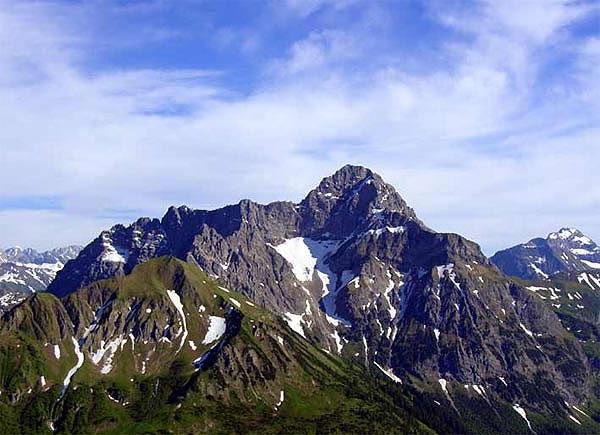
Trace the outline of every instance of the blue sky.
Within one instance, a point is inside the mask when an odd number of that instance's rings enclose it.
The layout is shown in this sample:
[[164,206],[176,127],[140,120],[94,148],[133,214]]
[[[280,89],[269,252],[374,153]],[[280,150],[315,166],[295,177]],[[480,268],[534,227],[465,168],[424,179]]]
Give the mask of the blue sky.
[[596,171],[600,157],[600,1],[361,1],[357,0],[203,1],[0,1],[0,140],[3,164],[0,173],[0,244],[43,248],[70,243],[86,243],[102,229],[144,215],[160,217],[171,203],[209,209],[246,198],[264,202],[282,199],[297,201],[322,178],[346,163],[367,165],[394,185],[427,224],[437,230],[460,233],[480,243],[487,253],[566,226],[577,226],[593,238],[600,240],[600,177]]

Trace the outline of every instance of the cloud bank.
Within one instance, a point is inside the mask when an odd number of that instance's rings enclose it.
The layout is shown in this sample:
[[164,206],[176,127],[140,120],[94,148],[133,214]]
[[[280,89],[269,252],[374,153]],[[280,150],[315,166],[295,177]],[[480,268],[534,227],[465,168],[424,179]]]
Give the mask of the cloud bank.
[[321,179],[347,162],[369,166],[397,188],[427,224],[438,230],[462,233],[481,244],[487,253],[567,225],[579,227],[593,238],[600,239],[600,184],[596,169],[600,156],[600,39],[598,6],[585,2],[484,2],[456,7],[447,2],[385,3],[350,1],[273,2],[257,5],[248,23],[238,23],[224,11],[209,10],[202,2],[150,2],[128,7],[54,2],[4,2],[0,2],[0,139],[3,165],[0,174],[0,244],[44,247],[89,241],[100,229],[144,215],[160,216],[171,203],[209,209],[247,197],[262,202],[283,199],[298,200]]

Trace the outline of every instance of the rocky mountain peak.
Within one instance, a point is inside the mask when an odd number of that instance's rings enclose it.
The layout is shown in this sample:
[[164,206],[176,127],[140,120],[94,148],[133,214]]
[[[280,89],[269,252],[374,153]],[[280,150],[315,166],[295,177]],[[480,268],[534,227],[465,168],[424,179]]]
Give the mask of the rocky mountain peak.
[[552,244],[569,246],[574,248],[581,247],[587,247],[591,251],[596,250],[600,251],[600,249],[591,238],[587,237],[583,232],[575,228],[567,228],[565,227],[556,232],[553,232],[548,235],[546,240]]
[[[406,207],[406,205],[400,196],[392,186],[384,182],[383,178],[366,167],[347,165],[337,171],[332,175],[324,178],[315,189],[308,194],[303,203],[310,199],[311,197],[318,196],[327,201],[332,202],[343,199],[347,202],[362,202],[378,208],[389,208],[398,207],[402,209]],[[411,209],[409,214],[414,215]]]
[[369,169],[361,166],[345,165],[330,176],[326,177],[321,181],[316,189],[325,193],[326,192],[331,189],[338,192],[354,188],[358,183],[365,180],[373,177],[374,173]]
[[560,231],[550,233],[547,238],[551,240],[556,239],[571,239],[575,237],[582,236],[584,236],[582,232],[575,228],[564,227],[559,230]]
[[369,169],[361,166],[346,165],[330,176],[323,179],[316,188],[311,191],[299,205],[299,209],[304,218],[305,232],[309,237],[344,238],[355,232],[365,231],[378,225],[382,227],[390,224],[391,220],[398,221],[403,221],[409,220],[417,222],[422,225],[414,212],[392,186],[384,182],[380,176]]
[[586,271],[592,271],[600,269],[600,247],[590,238],[578,229],[569,227],[564,227],[551,233],[545,238],[535,238],[525,243],[498,252],[491,259],[502,271],[509,275],[517,276],[526,279],[544,279],[561,272]]
[[187,215],[190,210],[186,205],[181,205],[183,206],[177,207],[172,205],[168,209],[162,219],[163,225],[166,221],[172,225],[180,225],[184,216]]

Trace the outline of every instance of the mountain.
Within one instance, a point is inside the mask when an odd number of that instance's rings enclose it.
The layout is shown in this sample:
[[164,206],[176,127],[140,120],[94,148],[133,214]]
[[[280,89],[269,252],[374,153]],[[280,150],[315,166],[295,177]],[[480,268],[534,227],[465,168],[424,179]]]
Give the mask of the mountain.
[[395,190],[369,169],[347,165],[325,179],[298,204],[284,201],[263,205],[247,200],[216,210],[194,210],[187,207],[171,207],[161,220],[142,218],[128,226],[118,225],[101,233],[59,272],[47,291],[61,298],[98,279],[127,275],[138,265],[158,256],[171,255],[200,268],[225,287],[233,288],[269,311],[282,315],[294,331],[318,346],[426,390],[434,389],[460,409],[460,401],[480,399],[512,404],[517,417],[534,413],[568,416],[573,412],[565,403],[580,405],[590,398],[592,383],[589,364],[580,343],[567,331],[546,304],[522,286],[507,278],[486,258],[476,244],[456,234],[437,233],[425,226]]
[[31,248],[12,247],[4,250],[0,256],[0,262],[6,262],[32,264],[36,264],[40,265],[47,264],[65,263],[69,260],[75,258],[78,254],[82,247],[75,245],[71,245],[65,247],[55,248],[47,251],[39,252]]
[[[0,433],[100,433],[209,433],[213,434],[346,433],[433,434],[433,430],[424,423],[422,414],[402,386],[392,382],[383,374],[371,375],[363,368],[320,350],[291,330],[285,322],[235,291],[218,286],[196,267],[171,257],[161,257],[137,266],[125,277],[97,281],[59,300],[50,293],[35,294],[3,316],[0,328]],[[440,424],[443,414],[430,400],[429,424]],[[460,431],[460,422],[451,418],[447,421]]]
[[600,376],[600,271],[595,272],[580,271],[576,272],[563,272],[553,275],[549,278],[521,282],[527,290],[534,294],[556,312],[564,326],[582,343],[584,349],[591,359],[594,370]]
[[501,270],[508,275],[515,276],[525,279],[535,279],[546,278],[561,272],[584,271],[592,272],[600,270],[600,247],[580,231],[574,228],[563,228],[556,232],[551,233],[545,238],[535,238],[526,243],[515,246],[498,252],[491,257],[491,261]]
[[24,249],[17,247],[0,250],[0,310],[4,310],[21,300],[29,293],[43,291],[55,277],[57,273],[67,261],[76,257],[82,248],[78,246],[69,246],[41,252],[28,248]]
[[346,434],[527,433],[530,426],[542,433],[548,428],[560,433],[592,433],[600,428],[591,419],[572,421],[524,410],[520,405],[507,403],[481,385],[472,387],[478,392],[472,397],[467,387],[452,391],[449,385],[427,390],[404,384],[389,371],[376,366],[370,371],[360,365],[318,348],[292,329],[284,319],[267,311],[234,290],[219,286],[197,267],[171,257],[160,257],[136,266],[127,276],[97,281],[59,299],[48,293],[35,293],[3,315],[0,326],[0,433],[104,433],[317,434],[340,433]]

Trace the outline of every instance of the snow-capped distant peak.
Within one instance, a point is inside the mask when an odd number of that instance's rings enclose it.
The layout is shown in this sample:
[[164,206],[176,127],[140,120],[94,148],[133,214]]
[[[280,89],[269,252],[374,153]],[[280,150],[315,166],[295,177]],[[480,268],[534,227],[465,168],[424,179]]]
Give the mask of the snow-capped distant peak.
[[546,239],[540,238],[533,239],[526,243],[498,252],[492,257],[492,261],[507,274],[518,276],[525,279],[546,279],[560,272],[575,271],[588,271],[600,269],[600,248],[592,239],[576,228],[570,227],[564,227],[557,231],[550,233]]
[[548,239],[553,240],[561,239],[563,240],[567,240],[571,239],[575,236],[583,236],[583,235],[578,229],[574,228],[570,228],[564,227],[566,228],[561,228],[559,231],[551,233],[548,235]]
[[0,250],[0,297],[0,311],[7,309],[21,300],[28,294],[35,292],[44,291],[67,261],[77,256],[81,248],[76,246],[70,246],[63,248],[57,248],[43,252],[39,252],[31,248],[12,247],[5,250]]
[[578,256],[592,255],[596,253],[600,252],[600,247],[597,246],[592,239],[585,235],[580,230],[573,228],[563,228],[557,232],[549,234],[547,239],[549,243],[556,245],[559,244]]

